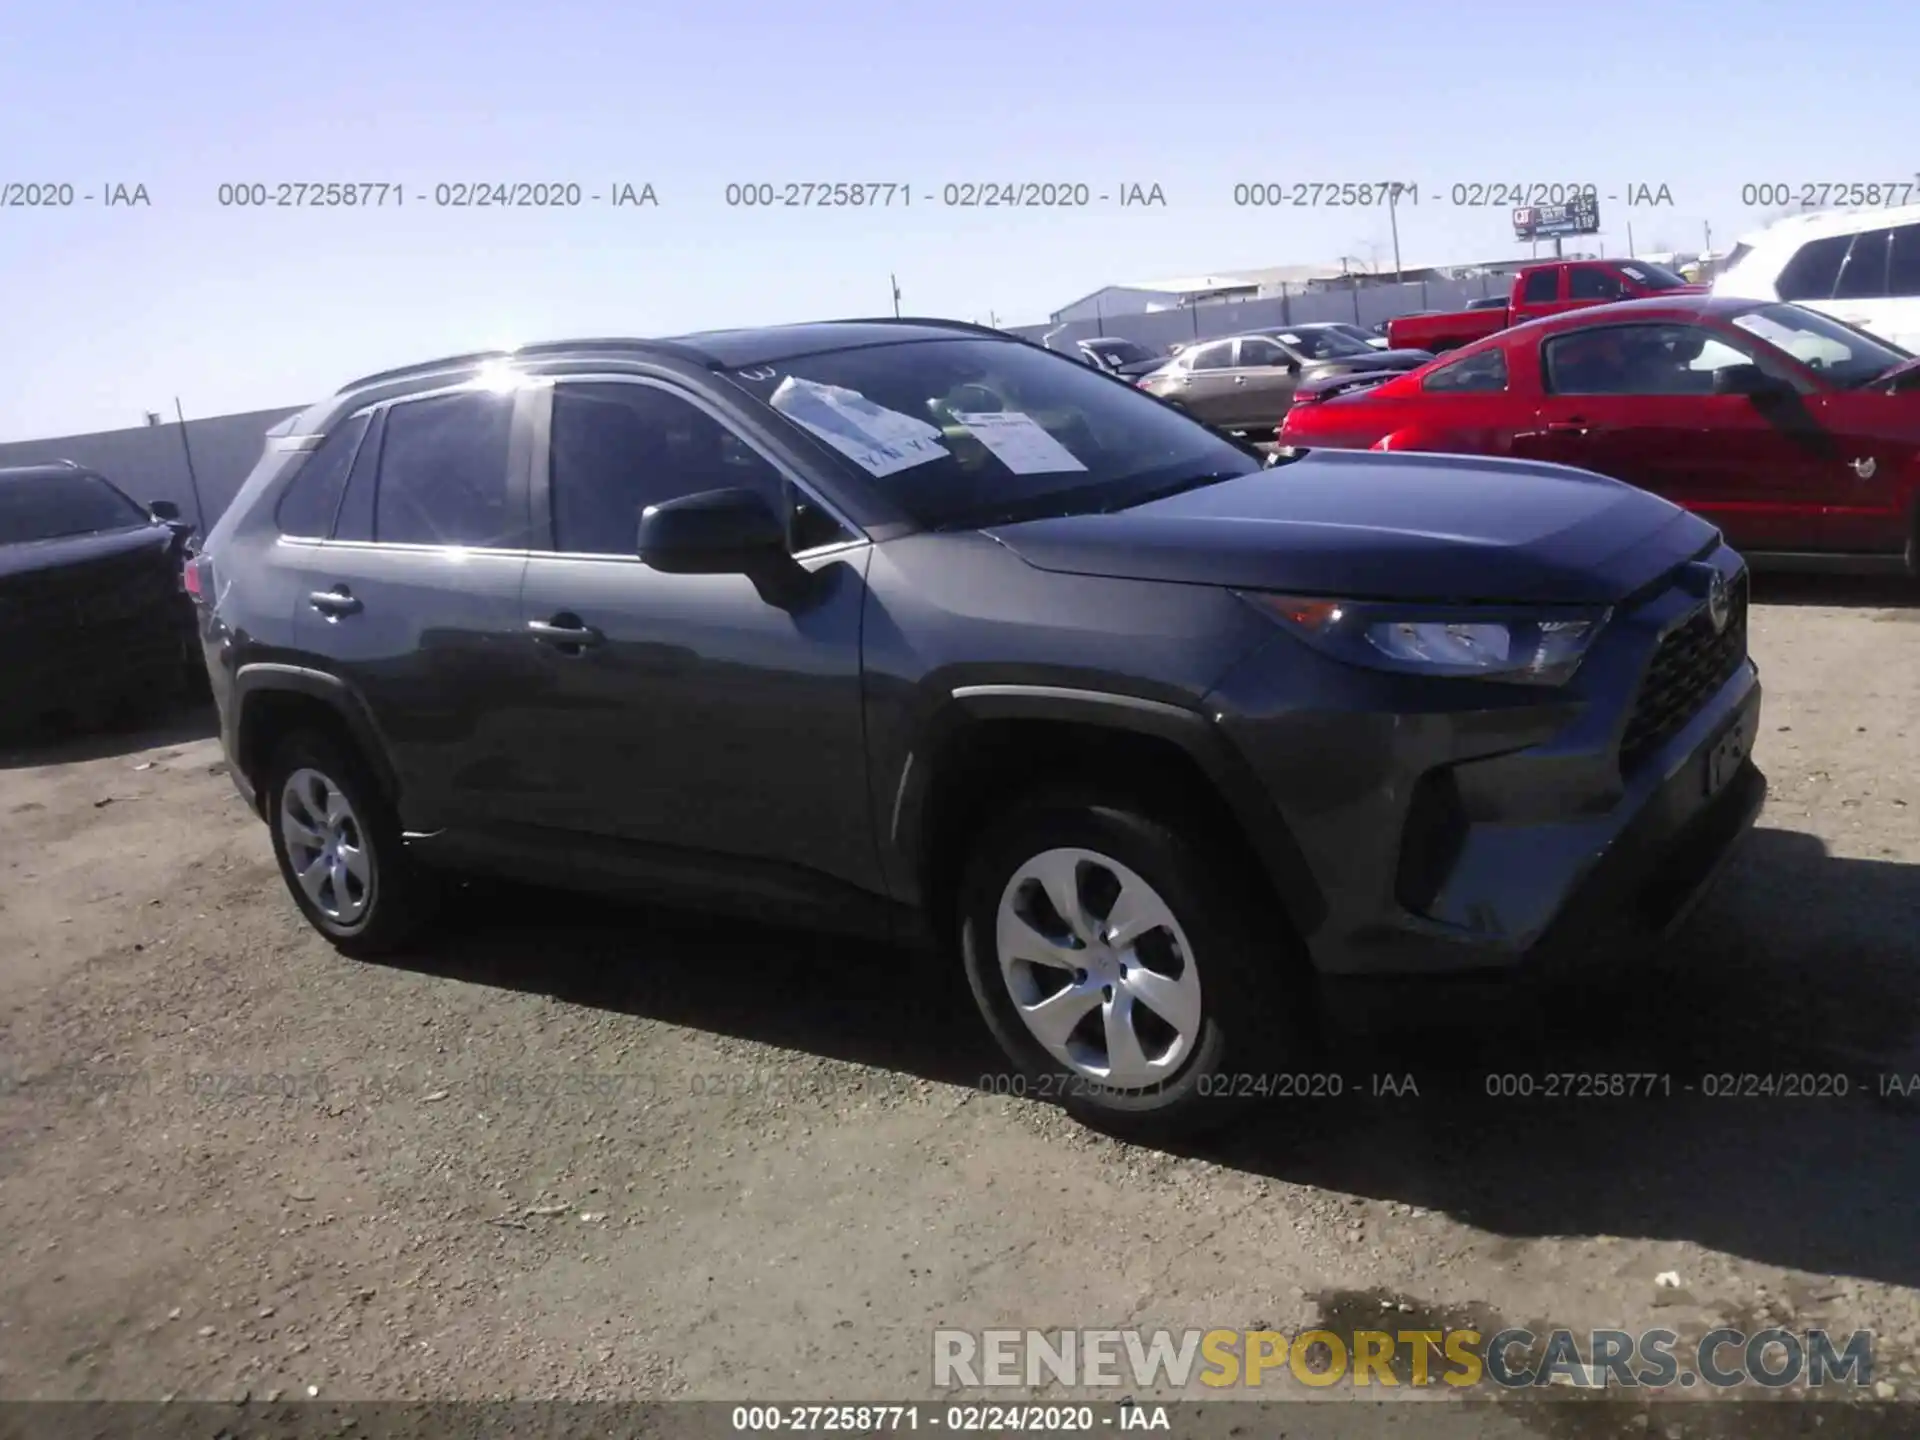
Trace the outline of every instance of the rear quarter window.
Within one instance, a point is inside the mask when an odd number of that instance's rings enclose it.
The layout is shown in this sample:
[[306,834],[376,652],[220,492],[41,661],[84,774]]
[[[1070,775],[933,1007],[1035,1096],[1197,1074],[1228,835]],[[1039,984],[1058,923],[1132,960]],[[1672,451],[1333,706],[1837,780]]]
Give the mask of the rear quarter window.
[[363,415],[350,418],[326,437],[318,448],[304,457],[275,509],[275,522],[283,535],[300,538],[327,538],[331,535],[350,469],[367,427],[368,418]]
[[1832,297],[1841,267],[1855,238],[1849,234],[1810,241],[1802,246],[1782,269],[1775,284],[1779,298],[1786,301],[1825,300]]

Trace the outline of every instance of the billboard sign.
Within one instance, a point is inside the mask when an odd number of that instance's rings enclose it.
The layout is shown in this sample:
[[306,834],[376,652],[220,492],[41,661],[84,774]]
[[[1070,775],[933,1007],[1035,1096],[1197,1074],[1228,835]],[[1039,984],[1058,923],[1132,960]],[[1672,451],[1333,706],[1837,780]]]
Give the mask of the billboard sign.
[[1573,235],[1595,234],[1600,229],[1597,195],[1581,195],[1569,204],[1518,207],[1512,213],[1515,238],[1524,241]]

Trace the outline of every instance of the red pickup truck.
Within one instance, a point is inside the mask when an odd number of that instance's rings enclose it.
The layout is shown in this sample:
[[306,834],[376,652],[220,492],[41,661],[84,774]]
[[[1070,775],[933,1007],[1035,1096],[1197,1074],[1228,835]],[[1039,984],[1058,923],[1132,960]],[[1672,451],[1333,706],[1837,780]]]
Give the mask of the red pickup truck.
[[1638,260],[1562,260],[1527,267],[1516,273],[1506,306],[1390,318],[1387,337],[1392,348],[1424,349],[1436,353],[1455,349],[1522,322],[1583,307],[1657,295],[1707,291],[1707,286],[1691,285],[1670,269]]

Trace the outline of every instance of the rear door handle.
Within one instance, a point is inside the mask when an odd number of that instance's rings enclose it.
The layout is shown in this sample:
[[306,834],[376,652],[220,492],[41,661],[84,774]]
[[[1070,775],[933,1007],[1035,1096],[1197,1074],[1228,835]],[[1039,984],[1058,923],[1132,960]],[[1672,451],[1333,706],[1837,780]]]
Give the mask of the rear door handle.
[[566,649],[577,649],[599,644],[603,638],[601,632],[579,622],[575,617],[563,616],[550,621],[530,621],[527,628],[538,642]]
[[315,610],[332,618],[357,613],[363,608],[362,602],[351,594],[346,586],[341,585],[329,590],[312,592],[309,597],[309,603]]

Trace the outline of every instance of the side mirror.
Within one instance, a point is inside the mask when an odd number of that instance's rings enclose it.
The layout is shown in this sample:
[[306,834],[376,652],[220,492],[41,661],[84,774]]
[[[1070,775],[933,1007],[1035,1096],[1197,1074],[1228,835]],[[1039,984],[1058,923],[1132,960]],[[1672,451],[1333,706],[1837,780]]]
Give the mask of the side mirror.
[[149,513],[156,519],[165,522],[171,522],[178,521],[181,517],[181,513],[177,504],[167,500],[155,500],[148,505]]
[[1749,363],[1726,366],[1716,370],[1713,376],[1713,394],[1717,396],[1739,395],[1754,398],[1772,397],[1791,392],[1792,388],[1789,384],[1768,374],[1758,365]]
[[698,493],[650,506],[640,516],[637,553],[652,569],[671,574],[754,573],[775,561],[788,559],[786,526],[759,491],[733,487]]

